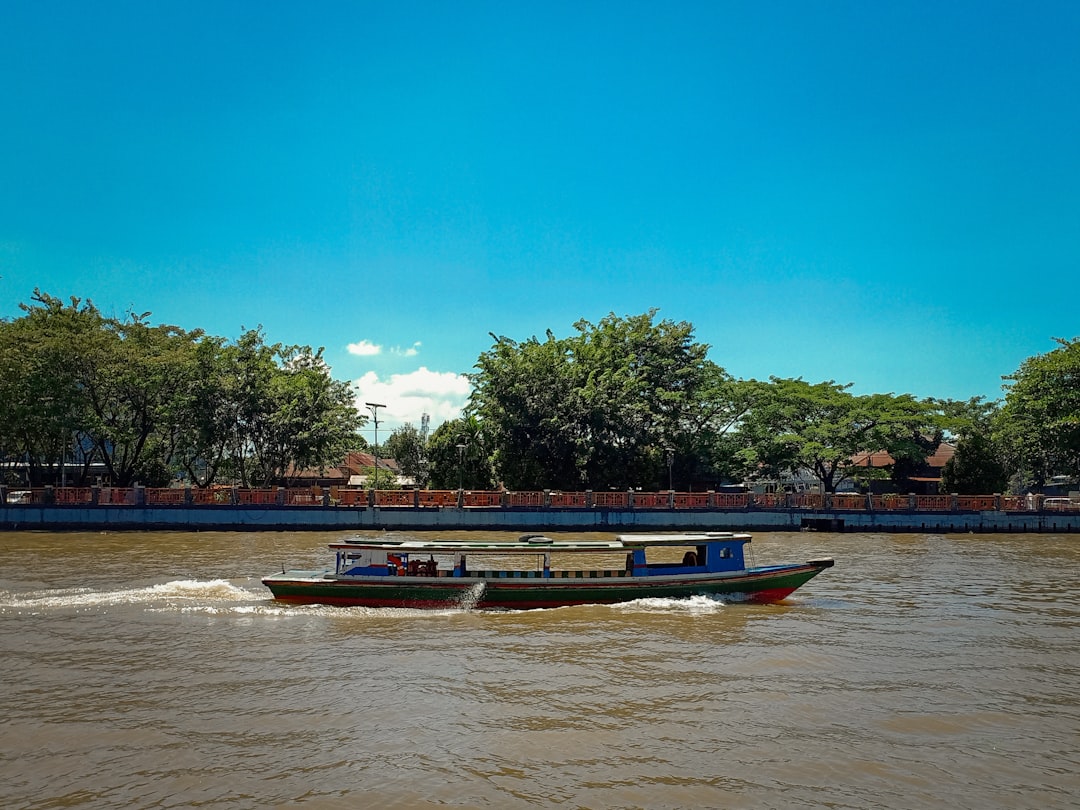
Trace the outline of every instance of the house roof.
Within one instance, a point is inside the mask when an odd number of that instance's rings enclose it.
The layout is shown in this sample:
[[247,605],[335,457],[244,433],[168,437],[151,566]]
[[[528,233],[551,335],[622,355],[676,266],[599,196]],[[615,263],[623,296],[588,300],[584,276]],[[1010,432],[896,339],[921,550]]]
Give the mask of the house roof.
[[939,468],[943,468],[948,461],[955,455],[956,450],[956,446],[950,443],[942,442],[934,453],[925,460],[930,467]]
[[[866,452],[853,456],[852,460],[855,466],[878,468],[886,467],[895,463],[895,459],[888,453],[884,451]],[[955,453],[955,445],[942,441],[934,452],[926,457],[925,462],[928,467],[940,470]]]
[[[376,460],[373,454],[360,451],[349,451],[346,456],[341,466],[346,469],[352,474],[359,474],[368,468],[376,467]],[[400,468],[396,460],[379,456],[378,461],[378,467],[392,472],[400,475]]]
[[[312,468],[301,470],[290,468],[286,477],[295,480],[315,480],[327,482],[339,482],[347,485],[355,476],[366,476],[368,470],[376,466],[373,454],[357,451],[349,451],[340,464],[321,468]],[[380,456],[378,460],[379,469],[386,470],[397,476],[401,475],[400,467],[394,459],[384,458]]]

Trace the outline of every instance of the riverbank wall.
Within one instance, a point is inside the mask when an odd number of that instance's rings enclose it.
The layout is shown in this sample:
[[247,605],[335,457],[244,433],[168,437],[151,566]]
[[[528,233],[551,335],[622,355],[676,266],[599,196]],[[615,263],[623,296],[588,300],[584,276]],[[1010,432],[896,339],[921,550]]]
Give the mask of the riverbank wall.
[[240,505],[161,506],[143,505],[68,505],[0,504],[0,530],[97,530],[106,531],[159,530],[293,531],[300,530],[382,530],[421,531],[448,530],[613,532],[702,530],[799,531],[986,533],[1057,533],[1080,532],[1080,513],[1050,512],[1011,512],[994,510],[945,512],[897,511],[882,512],[787,508],[759,509],[666,509],[519,507],[392,507]]

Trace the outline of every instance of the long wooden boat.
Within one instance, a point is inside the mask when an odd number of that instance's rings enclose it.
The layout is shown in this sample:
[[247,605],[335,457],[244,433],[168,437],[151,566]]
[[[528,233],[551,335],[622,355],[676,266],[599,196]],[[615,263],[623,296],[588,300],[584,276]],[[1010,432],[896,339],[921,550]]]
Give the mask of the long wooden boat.
[[757,602],[778,602],[835,562],[830,557],[783,565],[747,566],[745,549],[752,540],[748,534],[708,532],[704,533],[625,535],[606,541],[559,541],[540,535],[524,535],[517,543],[405,539],[350,539],[329,545],[337,560],[333,571],[284,571],[262,579],[276,599],[293,603],[377,607],[511,609],[546,608],[578,604],[615,603],[650,597],[681,598],[702,595]]

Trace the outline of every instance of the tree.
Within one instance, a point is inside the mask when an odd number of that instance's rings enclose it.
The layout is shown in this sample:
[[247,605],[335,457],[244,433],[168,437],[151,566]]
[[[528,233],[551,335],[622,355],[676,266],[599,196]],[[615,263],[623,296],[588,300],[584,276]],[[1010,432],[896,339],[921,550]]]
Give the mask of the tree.
[[199,485],[208,485],[223,471],[234,472],[244,485],[284,481],[290,471],[337,462],[344,450],[363,444],[356,432],[365,419],[356,411],[350,385],[332,379],[319,351],[299,346],[266,345],[259,330],[249,330],[234,344],[174,326],[149,324],[149,313],[106,319],[91,302],[72,297],[68,303],[35,289],[31,304],[22,304],[23,318],[0,322],[0,449],[6,457],[25,459],[32,483],[38,483],[76,447],[82,449],[83,477],[93,461],[103,464],[110,482],[121,487],[137,482],[162,486],[183,469]]
[[190,351],[199,335],[171,326],[149,327],[144,315],[128,314],[124,319],[104,318],[91,302],[72,297],[69,303],[35,289],[31,304],[20,305],[26,315],[3,330],[16,339],[21,362],[16,358],[9,380],[13,423],[22,434],[22,448],[33,478],[40,478],[40,464],[63,460],[75,445],[83,449],[84,475],[93,459],[103,462],[112,482],[124,487],[137,480],[156,485],[168,481],[178,394],[190,378]]
[[999,493],[1005,491],[1009,477],[1007,469],[1001,460],[999,451],[988,434],[981,432],[970,432],[959,440],[955,455],[944,464],[941,476],[941,485],[944,492],[963,494],[976,494]]
[[595,325],[583,319],[574,325],[577,334],[559,340],[549,330],[544,341],[533,337],[522,342],[493,334],[494,345],[478,359],[468,413],[477,419],[489,441],[496,476],[511,488],[623,488],[642,484],[655,485],[667,481],[666,449],[674,450],[682,472],[709,466],[715,442],[738,420],[743,404],[729,375],[706,358],[708,346],[694,342],[691,324],[655,320],[656,310],[641,315],[623,318],[610,314]]
[[366,419],[355,408],[353,392],[348,383],[333,380],[322,357],[323,348],[314,351],[306,346],[264,345],[259,331],[245,334],[240,343],[241,355],[248,361],[241,371],[239,420],[235,453],[244,485],[264,485],[286,481],[291,473],[323,467],[340,460],[346,451],[356,446],[356,434]]
[[381,454],[396,461],[403,475],[413,479],[419,488],[425,487],[428,478],[426,443],[418,430],[409,422],[393,431],[380,450]]
[[44,471],[60,463],[69,448],[83,436],[88,422],[88,409],[85,393],[80,387],[68,347],[73,342],[90,338],[102,328],[103,319],[91,302],[73,298],[68,304],[34,290],[34,305],[20,305],[25,315],[19,319],[0,322],[0,445],[7,460],[22,460],[27,463],[28,483],[34,485],[42,483]]
[[459,485],[466,489],[490,490],[496,486],[491,463],[491,454],[479,422],[475,417],[466,417],[443,423],[432,433],[427,446],[429,469],[429,485],[437,489],[457,489]]
[[991,433],[1001,410],[1001,403],[997,401],[988,401],[981,397],[974,397],[967,400],[934,399],[929,402],[940,412],[942,425],[947,433],[954,438],[959,438],[972,433]]
[[238,376],[241,368],[236,357],[237,347],[227,345],[225,339],[208,337],[198,342],[194,350],[193,362],[195,370],[194,376],[180,403],[174,460],[193,485],[207,488],[217,479],[219,472],[232,459],[231,452],[237,445],[237,428],[239,421]]
[[362,468],[366,481],[367,488],[372,489],[396,489],[398,485],[396,476],[394,472],[383,467],[366,467]]
[[156,486],[164,485],[168,482],[183,396],[194,377],[193,347],[201,332],[189,333],[176,326],[148,326],[144,316],[129,315],[126,320],[107,319],[104,329],[93,344],[72,347],[80,373],[79,381],[88,396],[92,418],[90,433],[99,457],[105,464],[110,479],[118,486],[128,486],[135,482]]
[[962,494],[980,494],[1004,492],[1008,485],[1009,471],[1001,444],[994,436],[996,424],[1000,415],[1000,402],[987,402],[980,396],[965,401],[935,400],[934,404],[941,412],[943,425],[956,445],[956,454],[943,466],[941,486],[943,491]]
[[753,405],[738,427],[743,457],[763,474],[775,477],[782,472],[804,468],[810,470],[821,482],[825,492],[834,492],[839,483],[857,472],[856,456],[869,450],[885,450],[896,459],[924,458],[929,444],[931,450],[940,436],[933,406],[907,395],[880,394],[856,396],[849,392],[850,385],[839,385],[832,381],[811,384],[799,379],[783,379],[772,377],[769,383],[758,383]]
[[1005,404],[997,424],[997,434],[1008,454],[1010,464],[1019,471],[1024,483],[1041,488],[1056,474],[1074,479],[1080,477],[1080,337],[1070,340],[1055,338],[1059,348],[1025,360],[1017,371],[1007,376]]

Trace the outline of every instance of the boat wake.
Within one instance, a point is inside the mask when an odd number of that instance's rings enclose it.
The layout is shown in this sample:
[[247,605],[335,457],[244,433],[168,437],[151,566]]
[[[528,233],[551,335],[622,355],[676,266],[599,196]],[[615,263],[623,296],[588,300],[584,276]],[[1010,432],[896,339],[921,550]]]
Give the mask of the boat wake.
[[486,583],[480,582],[468,588],[462,596],[458,605],[459,609],[466,611],[472,610],[476,607],[483,595],[486,588]]
[[662,598],[652,597],[609,605],[612,610],[622,613],[662,613],[695,615],[719,613],[725,609],[731,600],[725,601],[717,597],[699,595],[686,598]]
[[0,612],[23,613],[41,613],[53,610],[80,609],[127,605],[144,605],[151,609],[172,610],[188,607],[208,607],[265,600],[265,594],[244,588],[222,579],[210,580],[179,580],[138,588],[103,591],[86,588],[53,589],[22,593],[0,592]]

